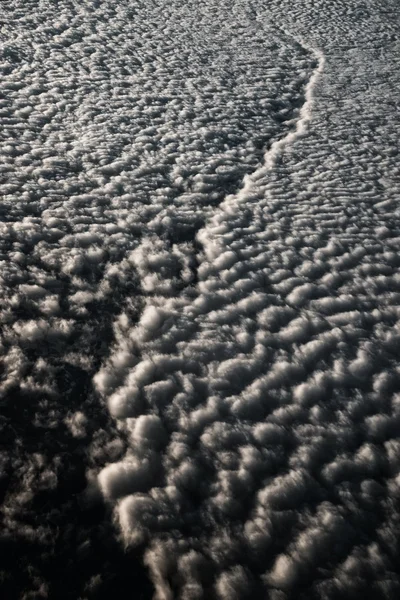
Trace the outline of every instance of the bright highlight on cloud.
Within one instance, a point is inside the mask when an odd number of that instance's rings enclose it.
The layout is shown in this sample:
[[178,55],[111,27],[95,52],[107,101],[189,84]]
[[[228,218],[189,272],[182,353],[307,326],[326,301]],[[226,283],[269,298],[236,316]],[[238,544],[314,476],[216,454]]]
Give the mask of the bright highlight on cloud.
[[390,2],[225,2],[78,2],[15,2],[7,7],[3,25],[1,126],[0,275],[1,436],[5,443],[0,455],[1,549],[6,559],[0,578],[6,598],[129,598],[132,593],[164,600],[271,598],[277,600],[395,599],[400,593],[399,551],[400,411],[399,330],[398,125],[397,112],[399,27],[394,5]]

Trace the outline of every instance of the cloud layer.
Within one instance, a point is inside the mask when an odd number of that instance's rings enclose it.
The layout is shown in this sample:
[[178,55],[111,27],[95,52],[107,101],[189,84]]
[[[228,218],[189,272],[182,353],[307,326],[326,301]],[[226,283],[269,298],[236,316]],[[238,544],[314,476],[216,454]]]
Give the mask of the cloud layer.
[[[0,245],[2,434],[7,443],[1,458],[3,546],[13,558],[1,577],[9,598],[110,598],[110,593],[128,597],[133,587],[151,595],[138,562],[143,558],[158,599],[275,599],[398,598],[400,444],[397,439],[400,414],[399,328],[398,127],[396,117],[398,27],[391,4],[278,2],[155,2],[124,2],[60,2],[56,16],[52,5],[14,2],[8,10],[2,59]],[[68,564],[71,581],[59,588],[52,574],[60,563]],[[23,576],[17,579],[12,561],[19,555]]]

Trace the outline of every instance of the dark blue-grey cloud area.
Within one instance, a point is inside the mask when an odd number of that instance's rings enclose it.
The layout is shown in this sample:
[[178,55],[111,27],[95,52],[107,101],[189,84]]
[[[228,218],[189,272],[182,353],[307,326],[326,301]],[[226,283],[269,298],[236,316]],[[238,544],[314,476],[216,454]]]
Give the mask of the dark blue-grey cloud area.
[[400,383],[399,350],[400,250],[398,141],[399,27],[394,4],[373,2],[239,1],[105,2],[25,2],[14,0],[4,9],[1,56],[0,147],[0,432],[4,445],[0,453],[1,535],[0,587],[5,598],[39,599],[150,598],[161,600],[321,600],[396,599],[400,593]]

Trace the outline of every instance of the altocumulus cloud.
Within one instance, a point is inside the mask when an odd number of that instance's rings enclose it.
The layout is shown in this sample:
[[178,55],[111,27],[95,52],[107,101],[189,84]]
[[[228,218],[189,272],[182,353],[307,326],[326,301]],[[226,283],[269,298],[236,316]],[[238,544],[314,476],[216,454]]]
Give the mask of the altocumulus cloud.
[[[123,2],[58,2],[56,15],[50,3],[14,2],[8,6],[2,59],[1,150],[1,362],[2,434],[6,443],[0,457],[3,531],[0,541],[8,556],[1,578],[7,598],[128,598],[137,588],[145,598],[196,600],[394,598],[400,593],[399,553],[400,515],[400,408],[399,329],[398,128],[396,118],[398,21],[391,3],[289,2],[155,2]],[[68,581],[61,586],[55,579],[62,567],[67,569]],[[147,568],[150,585],[139,563]]]

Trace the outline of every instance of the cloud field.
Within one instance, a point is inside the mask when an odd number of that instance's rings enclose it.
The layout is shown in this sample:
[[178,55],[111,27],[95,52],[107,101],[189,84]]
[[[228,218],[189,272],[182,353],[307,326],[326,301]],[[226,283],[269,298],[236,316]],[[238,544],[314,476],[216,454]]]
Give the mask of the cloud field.
[[393,600],[400,595],[400,335],[399,118],[400,50],[398,13],[392,1],[221,0],[185,1],[12,0],[3,8],[2,23],[0,118],[0,503],[0,591],[6,600],[130,598],[165,600]]

